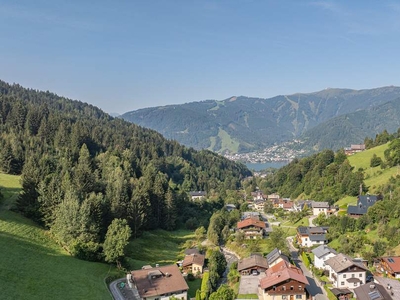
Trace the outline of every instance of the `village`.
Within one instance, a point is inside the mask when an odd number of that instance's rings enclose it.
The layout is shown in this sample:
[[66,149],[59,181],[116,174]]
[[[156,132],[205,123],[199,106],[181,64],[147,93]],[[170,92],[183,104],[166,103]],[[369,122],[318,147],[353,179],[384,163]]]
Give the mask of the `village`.
[[[372,265],[363,257],[351,257],[328,246],[329,240],[329,226],[315,226],[313,220],[322,215],[326,217],[339,213],[339,207],[331,205],[327,202],[319,202],[311,200],[301,200],[293,201],[288,198],[282,198],[277,193],[266,195],[257,189],[246,202],[248,210],[240,212],[240,219],[230,230],[230,238],[234,240],[241,236],[243,247],[247,247],[246,241],[259,241],[268,240],[272,232],[285,227],[278,215],[297,214],[309,220],[308,225],[300,225],[293,229],[295,234],[285,237],[284,249],[276,248],[268,253],[252,252],[244,258],[228,245],[214,245],[205,239],[198,247],[185,249],[185,258],[175,264],[163,266],[157,265],[153,266],[147,265],[138,270],[134,270],[128,273],[126,279],[114,282],[116,299],[143,299],[150,300],[189,299],[187,280],[191,277],[204,278],[210,268],[206,255],[208,247],[218,248],[228,261],[228,265],[220,284],[225,283],[233,268],[238,276],[239,291],[237,299],[255,299],[266,300],[279,299],[286,300],[303,299],[336,299],[340,300],[361,299],[400,299],[400,261],[400,256],[386,256],[375,258]],[[355,205],[348,205],[346,213],[351,218],[358,219],[367,213],[367,209],[382,199],[378,195],[359,195]],[[190,192],[191,201],[206,201],[207,197],[205,191]],[[230,214],[238,212],[238,206],[227,203],[223,209]],[[194,299],[204,299],[201,291]],[[118,294],[122,289],[125,293],[119,298]]]

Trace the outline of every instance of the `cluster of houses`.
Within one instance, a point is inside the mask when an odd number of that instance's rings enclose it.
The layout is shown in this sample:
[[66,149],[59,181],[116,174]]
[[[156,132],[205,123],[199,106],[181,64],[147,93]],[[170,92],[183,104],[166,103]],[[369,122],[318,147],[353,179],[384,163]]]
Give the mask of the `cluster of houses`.
[[342,253],[338,253],[333,249],[325,245],[321,245],[311,251],[314,253],[314,267],[324,270],[332,286],[331,292],[339,299],[344,300],[350,299],[353,297],[360,299],[389,300],[400,299],[400,281],[395,279],[400,278],[400,257],[382,257],[376,260],[375,265],[377,272],[374,277],[368,274],[368,269],[364,260],[360,259],[354,259]]

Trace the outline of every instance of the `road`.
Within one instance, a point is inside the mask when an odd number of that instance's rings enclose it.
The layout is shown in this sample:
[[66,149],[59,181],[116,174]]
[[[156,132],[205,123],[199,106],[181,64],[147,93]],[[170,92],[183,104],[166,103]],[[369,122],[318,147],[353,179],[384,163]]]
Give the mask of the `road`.
[[227,276],[229,272],[230,265],[234,262],[238,261],[239,259],[236,253],[232,252],[226,248],[225,247],[221,247],[221,251],[224,255],[227,262],[227,266],[225,271],[221,279],[221,284],[223,284],[227,283]]
[[320,286],[319,282],[315,279],[313,275],[306,267],[298,256],[298,251],[297,249],[293,247],[292,242],[293,237],[289,237],[288,236],[287,241],[291,255],[292,258],[297,267],[301,268],[309,283],[306,287],[307,290],[310,295],[314,297],[313,299],[318,300],[328,300],[328,298],[324,289]]

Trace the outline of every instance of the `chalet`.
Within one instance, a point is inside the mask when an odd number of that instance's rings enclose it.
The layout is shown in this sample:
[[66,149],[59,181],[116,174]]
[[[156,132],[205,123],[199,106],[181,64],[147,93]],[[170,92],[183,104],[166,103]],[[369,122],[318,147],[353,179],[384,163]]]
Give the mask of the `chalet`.
[[373,195],[360,195],[359,197],[358,195],[357,205],[355,206],[351,206],[349,205],[347,210],[347,214],[351,217],[357,218],[367,213],[369,207],[373,206],[378,200],[377,196]]
[[323,202],[313,201],[312,203],[312,207],[313,215],[316,216],[317,216],[322,213],[325,215],[327,215],[331,214],[331,208],[328,202]]
[[377,269],[386,275],[391,278],[400,279],[400,257],[398,256],[392,256],[388,257],[382,257],[378,259],[378,262]]
[[312,205],[313,201],[311,200],[299,200],[294,203],[293,207],[295,211],[301,211],[305,210],[309,208],[312,208]]
[[274,194],[276,193],[272,194],[271,194],[267,196],[267,199],[271,201],[275,200],[279,200],[280,198],[279,194]]
[[153,267],[132,271],[130,274],[129,285],[138,290],[140,300],[166,300],[173,296],[179,299],[187,300],[187,292],[189,288],[177,265],[170,265],[152,268]]
[[205,256],[201,254],[189,254],[191,255],[186,255],[182,263],[182,268],[185,273],[199,274],[203,273],[204,262],[205,260]]
[[259,293],[259,299],[265,300],[282,299],[290,300],[299,299],[306,300],[306,285],[309,284],[307,279],[299,268],[285,261],[282,261],[271,267],[265,272],[267,276],[260,280]]
[[268,266],[271,267],[279,263],[284,260],[288,262],[289,262],[289,258],[285,255],[277,248],[276,248],[266,255],[267,263],[268,261]]
[[390,290],[388,290],[383,286],[379,284],[375,283],[366,283],[354,289],[354,293],[357,299],[362,299],[383,300],[390,300],[395,299],[390,294]]
[[255,200],[253,206],[255,210],[262,212],[264,211],[264,209],[265,201],[261,200],[257,200],[256,202]]
[[332,282],[333,287],[341,289],[344,288],[349,288],[353,289],[365,283],[366,281],[366,274],[367,268],[362,264],[358,262],[354,262],[351,258],[344,254],[341,253],[337,255],[326,260],[325,263],[329,272],[329,278]]
[[252,192],[251,195],[253,199],[253,201],[261,200],[264,201],[267,199],[267,195],[266,197],[261,191],[255,191],[257,192]]
[[325,269],[325,261],[332,257],[333,257],[338,254],[337,253],[334,249],[331,248],[326,245],[321,245],[316,248],[312,250],[312,252],[314,255],[314,266],[320,269]]
[[327,244],[328,242],[326,235],[328,231],[328,227],[311,227],[299,226],[297,229],[297,241],[300,246],[305,247],[311,247],[316,245]]
[[354,144],[349,147],[351,148],[344,148],[345,154],[348,155],[352,155],[356,153],[364,151],[366,149],[365,144]]
[[206,197],[206,192],[204,191],[192,191],[190,192],[189,193],[190,197],[192,201],[199,200],[204,200]]
[[249,275],[254,273],[252,272],[256,272],[258,274],[264,272],[268,269],[268,263],[266,258],[265,258],[261,255],[254,254],[250,256],[250,257],[239,260],[238,265],[238,270],[241,275]]
[[263,238],[263,237],[265,233],[266,224],[258,218],[257,218],[252,217],[245,219],[237,223],[237,229],[240,231],[244,232],[246,240],[247,239],[252,239]]

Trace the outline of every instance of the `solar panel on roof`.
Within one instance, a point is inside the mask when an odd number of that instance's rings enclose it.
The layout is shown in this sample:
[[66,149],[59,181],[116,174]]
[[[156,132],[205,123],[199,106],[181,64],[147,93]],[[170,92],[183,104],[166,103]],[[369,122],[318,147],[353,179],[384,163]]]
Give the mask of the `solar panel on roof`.
[[368,293],[368,295],[371,300],[375,300],[382,299],[382,298],[381,294],[377,291],[373,291],[373,292]]
[[392,258],[388,258],[388,261],[392,263],[394,263],[394,260]]

